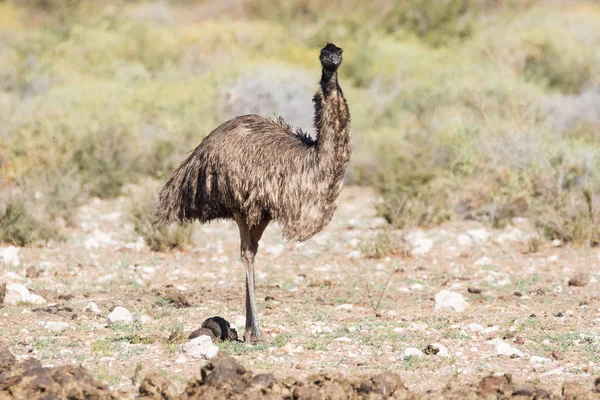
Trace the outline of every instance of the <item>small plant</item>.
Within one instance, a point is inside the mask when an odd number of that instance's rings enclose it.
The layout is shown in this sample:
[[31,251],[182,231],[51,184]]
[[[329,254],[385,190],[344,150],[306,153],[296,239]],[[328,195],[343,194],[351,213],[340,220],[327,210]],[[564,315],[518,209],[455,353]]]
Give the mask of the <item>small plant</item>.
[[371,307],[373,310],[376,316],[379,316],[378,309],[384,294],[389,283],[393,275],[399,272],[399,269],[394,269],[396,270],[392,271],[388,277],[384,286],[376,303],[373,302],[373,298],[371,294],[369,284],[367,279],[365,276],[365,285],[367,293],[368,298],[370,302]]
[[133,385],[137,385],[139,382],[141,377],[142,369],[143,371],[143,366],[142,362],[138,362],[136,365],[132,379],[132,383]]
[[6,205],[3,211],[0,209],[0,242],[7,242],[19,246],[24,246],[30,243],[38,241],[46,241],[60,238],[58,231],[33,217],[23,200],[19,200],[15,198],[11,198]]
[[[142,187],[139,193],[134,193],[129,212],[130,220],[133,222],[135,231],[142,237],[151,250],[156,251],[165,251],[175,249],[182,249],[186,246],[192,243],[193,225],[190,223],[184,224],[180,226],[174,225],[163,227],[156,227],[153,223],[149,210],[156,201],[156,194],[152,192],[149,187]],[[156,300],[160,304],[168,304],[168,299],[160,297]]]

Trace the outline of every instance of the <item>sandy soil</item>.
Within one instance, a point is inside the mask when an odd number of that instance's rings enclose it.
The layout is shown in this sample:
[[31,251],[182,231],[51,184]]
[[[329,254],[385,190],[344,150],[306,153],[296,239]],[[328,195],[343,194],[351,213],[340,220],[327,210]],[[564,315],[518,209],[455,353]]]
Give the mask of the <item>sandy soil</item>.
[[[559,396],[566,382],[575,382],[592,391],[595,376],[600,376],[600,250],[532,241],[533,231],[523,219],[502,230],[493,230],[473,222],[455,222],[428,231],[389,232],[374,212],[375,197],[369,189],[353,187],[344,190],[339,210],[328,228],[305,244],[285,243],[276,224],[266,230],[257,259],[257,299],[268,344],[250,347],[242,343],[225,342],[218,345],[254,374],[271,373],[277,380],[290,376],[301,380],[315,374],[336,372],[350,380],[382,373],[398,373],[406,390],[418,394],[443,390],[448,383],[475,389],[487,375],[510,374],[514,382],[532,382]],[[143,377],[155,372],[172,382],[177,393],[185,388],[189,379],[200,376],[206,361],[181,353],[179,344],[208,317],[222,316],[243,334],[244,272],[238,257],[238,234],[234,223],[222,222],[196,227],[194,248],[167,253],[152,253],[140,242],[127,219],[127,198],[106,201],[96,200],[76,212],[76,227],[68,228],[67,241],[47,247],[19,249],[19,262],[1,266],[0,282],[21,284],[48,301],[47,305],[5,304],[0,311],[0,343],[20,360],[33,356],[47,368],[71,363],[85,367],[95,379],[128,398],[136,395]],[[115,306],[126,307],[133,315],[134,323],[107,325],[107,316]],[[457,301],[453,311],[443,308],[438,293],[444,290],[460,294],[466,303]],[[83,309],[92,301],[99,305],[100,315]],[[387,251],[383,258],[369,258],[376,247]]]

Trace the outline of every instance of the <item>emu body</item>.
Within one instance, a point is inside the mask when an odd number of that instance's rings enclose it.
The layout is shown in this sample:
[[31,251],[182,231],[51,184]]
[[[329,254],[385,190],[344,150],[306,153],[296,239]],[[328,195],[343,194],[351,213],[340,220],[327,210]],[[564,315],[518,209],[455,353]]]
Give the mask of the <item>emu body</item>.
[[217,219],[234,219],[239,227],[241,243],[241,258],[246,270],[246,328],[244,336],[246,342],[255,342],[261,340],[260,326],[254,298],[254,260],[262,233],[272,220],[280,224],[285,237],[290,240],[305,241],[323,229],[331,219],[336,208],[351,150],[349,126],[350,116],[347,104],[337,80],[337,70],[342,60],[342,50],[329,43],[321,52],[322,76],[319,89],[313,98],[315,110],[314,121],[317,137],[313,140],[299,130],[295,131],[280,118],[275,121],[252,115],[241,116],[225,122],[208,135],[175,172],[159,193],[159,200],[154,210],[156,222],[162,224],[192,220],[206,222]]

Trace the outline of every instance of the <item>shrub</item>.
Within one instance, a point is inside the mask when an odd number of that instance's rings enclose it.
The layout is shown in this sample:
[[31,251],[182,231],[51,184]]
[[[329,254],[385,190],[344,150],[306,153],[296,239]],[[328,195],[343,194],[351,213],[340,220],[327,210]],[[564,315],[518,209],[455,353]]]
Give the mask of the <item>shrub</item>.
[[0,242],[7,242],[17,246],[22,246],[39,241],[47,241],[60,238],[58,231],[50,226],[48,224],[33,217],[22,199],[11,197],[0,211]]
[[180,225],[173,224],[169,226],[159,228],[154,225],[149,210],[155,203],[157,199],[156,190],[156,185],[149,184],[136,189],[133,194],[129,210],[129,217],[134,226],[135,231],[142,237],[151,250],[156,251],[165,251],[175,249],[183,249],[192,243],[193,226],[190,222],[179,226]]

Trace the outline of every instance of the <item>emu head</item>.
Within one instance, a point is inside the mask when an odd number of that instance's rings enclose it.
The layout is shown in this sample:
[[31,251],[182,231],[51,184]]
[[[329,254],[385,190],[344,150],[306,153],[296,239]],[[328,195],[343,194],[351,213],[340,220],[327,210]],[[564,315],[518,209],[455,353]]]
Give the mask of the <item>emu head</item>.
[[320,60],[324,69],[336,71],[342,62],[342,56],[343,50],[331,43],[328,43],[321,51],[320,56]]

